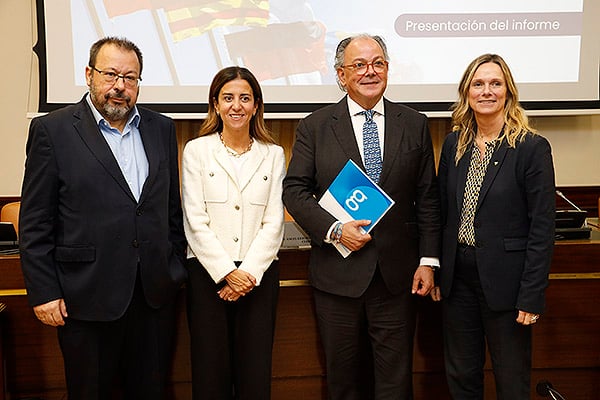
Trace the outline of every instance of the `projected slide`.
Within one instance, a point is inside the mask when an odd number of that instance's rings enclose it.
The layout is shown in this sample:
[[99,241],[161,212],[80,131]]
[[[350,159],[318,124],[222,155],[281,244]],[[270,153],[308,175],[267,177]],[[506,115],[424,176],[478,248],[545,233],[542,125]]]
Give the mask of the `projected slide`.
[[140,46],[145,59],[140,101],[147,103],[205,103],[208,85],[216,72],[225,66],[240,65],[248,67],[262,83],[267,103],[328,103],[337,101],[342,95],[336,83],[336,71],[332,68],[336,44],[345,36],[365,32],[381,35],[387,43],[390,57],[389,86],[386,96],[393,100],[418,103],[453,102],[456,97],[456,85],[468,63],[478,55],[489,52],[498,53],[507,60],[519,84],[523,101],[595,101],[599,99],[598,78],[598,24],[595,20],[600,8],[594,0],[505,0],[501,1],[457,0],[395,0],[347,1],[299,0],[45,0],[44,5],[47,70],[45,74],[48,103],[65,103],[77,101],[85,89],[84,69],[87,64],[89,46],[103,35],[126,36]]

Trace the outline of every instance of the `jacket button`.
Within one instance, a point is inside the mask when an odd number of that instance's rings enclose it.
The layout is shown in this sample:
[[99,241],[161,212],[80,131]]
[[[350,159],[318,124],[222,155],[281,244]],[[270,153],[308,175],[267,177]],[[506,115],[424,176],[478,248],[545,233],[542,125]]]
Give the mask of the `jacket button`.
[[268,177],[267,176],[263,176],[263,180],[266,180],[264,181],[268,180]]
[[235,210],[239,210],[240,208],[240,206],[239,205],[235,205],[234,209],[235,207]]
[[139,247],[139,243],[138,243],[137,239],[135,239],[132,241],[132,245],[134,248],[138,248]]
[[142,209],[138,209],[137,211],[136,209],[136,215],[139,216],[143,215],[143,211]]
[[233,237],[233,241],[237,243],[239,239],[237,238],[239,237]]
[[212,173],[211,171],[209,174],[210,177],[213,177],[214,175],[213,171]]

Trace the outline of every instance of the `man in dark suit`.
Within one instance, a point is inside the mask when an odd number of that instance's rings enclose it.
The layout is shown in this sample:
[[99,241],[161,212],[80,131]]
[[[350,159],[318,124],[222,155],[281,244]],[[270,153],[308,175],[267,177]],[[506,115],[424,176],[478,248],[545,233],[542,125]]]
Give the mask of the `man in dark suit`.
[[38,319],[48,325],[58,327],[58,337],[63,355],[69,400],[112,399],[117,390],[126,399],[162,399],[171,356],[175,296],[186,276],[183,261],[185,248],[179,192],[177,145],[173,121],[152,111],[136,107],[143,62],[141,53],[136,45],[125,39],[108,37],[92,45],[86,75],[89,93],[78,103],[32,120],[27,145],[27,158],[22,193],[20,224],[21,261],[30,303]]
[[[318,110],[299,123],[292,157],[284,183],[284,201],[289,212],[311,237],[312,245],[309,267],[310,281],[313,287],[318,323],[326,357],[328,390],[331,399],[412,399],[412,352],[416,315],[414,294],[427,295],[434,285],[434,268],[439,265],[439,201],[431,140],[425,116],[405,106],[393,103],[383,98],[387,83],[388,63],[387,51],[383,40],[378,36],[360,35],[342,40],[337,48],[335,65],[339,84],[349,94],[338,103]],[[370,151],[374,146],[380,165],[380,175],[372,177],[396,203],[368,235],[361,229],[371,221],[359,220],[342,224],[319,205],[318,201],[347,161],[351,159],[370,173],[372,169]],[[369,140],[362,135],[368,122],[365,110],[374,110],[378,143],[365,151],[362,146]],[[375,386],[367,391],[361,387],[365,349],[372,349],[371,368],[367,373]],[[346,258],[341,256],[331,242],[339,242],[353,252]]]

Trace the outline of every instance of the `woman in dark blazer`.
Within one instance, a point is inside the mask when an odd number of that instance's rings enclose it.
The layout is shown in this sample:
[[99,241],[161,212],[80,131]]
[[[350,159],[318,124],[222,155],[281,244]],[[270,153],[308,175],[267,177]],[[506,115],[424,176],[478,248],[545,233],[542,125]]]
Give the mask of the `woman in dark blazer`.
[[439,170],[443,231],[440,279],[443,304],[446,373],[451,394],[456,399],[483,399],[483,369],[487,345],[491,358],[496,384],[497,399],[529,399],[531,358],[531,325],[535,323],[544,309],[544,293],[547,286],[554,239],[555,189],[552,155],[549,142],[530,127],[524,111],[519,104],[517,88],[506,62],[499,55],[485,54],[470,63],[459,84],[459,98],[453,108],[453,132],[448,135],[443,146]]

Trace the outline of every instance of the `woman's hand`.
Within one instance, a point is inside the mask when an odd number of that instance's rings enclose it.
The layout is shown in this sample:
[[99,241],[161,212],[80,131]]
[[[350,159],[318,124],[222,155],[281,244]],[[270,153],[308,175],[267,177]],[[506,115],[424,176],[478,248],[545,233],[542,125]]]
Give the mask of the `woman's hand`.
[[256,285],[256,279],[249,273],[240,269],[236,269],[228,274],[225,279],[232,290],[241,296],[248,294]]
[[220,298],[226,301],[237,301],[241,296],[241,295],[235,292],[229,285],[230,284],[227,284],[217,292]]

